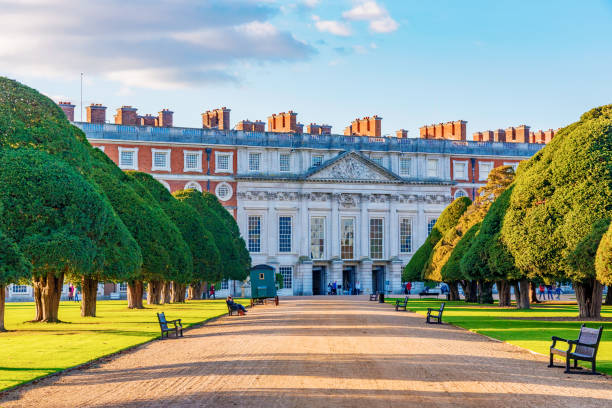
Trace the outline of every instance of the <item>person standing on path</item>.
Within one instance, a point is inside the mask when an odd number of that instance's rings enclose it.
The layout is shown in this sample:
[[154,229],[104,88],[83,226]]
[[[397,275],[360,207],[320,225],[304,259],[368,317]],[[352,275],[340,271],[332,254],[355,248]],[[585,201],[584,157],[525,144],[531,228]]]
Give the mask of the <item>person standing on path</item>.
[[216,300],[215,293],[215,289],[214,284],[211,284],[210,291],[210,297],[211,297]]
[[74,292],[75,287],[71,284],[69,285],[68,294],[68,301],[72,301],[73,300]]
[[557,298],[555,299],[560,300],[561,293],[562,293],[561,289],[559,285],[557,285],[555,290],[557,297]]
[[553,289],[552,285],[548,285],[546,286],[547,296],[548,300],[553,300]]
[[539,299],[541,300],[545,300],[545,288],[543,284],[540,284],[539,287]]
[[356,295],[359,295],[361,290],[361,288],[360,281],[356,281],[355,287]]

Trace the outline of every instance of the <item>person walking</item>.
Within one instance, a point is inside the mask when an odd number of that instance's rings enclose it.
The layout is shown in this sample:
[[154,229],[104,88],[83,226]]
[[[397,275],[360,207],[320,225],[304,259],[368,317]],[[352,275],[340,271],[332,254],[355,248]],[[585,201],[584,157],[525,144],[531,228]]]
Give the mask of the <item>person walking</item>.
[[214,284],[211,284],[210,291],[210,297],[211,297],[216,300],[215,293],[215,289]]
[[356,295],[360,295],[361,288],[360,281],[356,281],[355,287]]
[[539,299],[541,300],[545,300],[545,288],[543,284],[540,284],[539,287]]
[[552,285],[547,285],[546,287],[547,295],[547,299],[549,300],[553,300],[553,289]]
[[332,293],[333,295],[337,295],[337,281],[334,281],[332,285]]
[[74,300],[75,302],[79,302],[79,293],[80,293],[77,288],[78,287],[74,287]]
[[557,298],[555,299],[560,300],[560,298],[562,291],[560,285],[557,285],[555,290],[557,297]]
[[332,285],[331,282],[328,282],[328,295],[332,295],[333,293]]
[[407,282],[406,285],[407,296],[408,295],[412,294],[411,293],[411,289],[412,285],[411,282]]
[[71,284],[69,285],[68,294],[68,301],[72,301],[74,296],[74,289],[75,289],[73,285]]

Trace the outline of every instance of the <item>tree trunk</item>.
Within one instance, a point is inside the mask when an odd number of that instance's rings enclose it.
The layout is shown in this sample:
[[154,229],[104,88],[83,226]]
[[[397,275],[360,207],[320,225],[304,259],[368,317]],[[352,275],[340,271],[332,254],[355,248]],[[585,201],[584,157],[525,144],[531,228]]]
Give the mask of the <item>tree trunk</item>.
[[[58,278],[52,273],[48,273],[44,276],[34,278],[35,296],[35,301],[39,302],[36,309],[36,317],[35,321],[48,322],[59,322],[58,316],[59,306],[63,284],[64,276],[62,272]],[[35,292],[38,288],[38,294]]]
[[605,299],[605,303],[604,304],[608,305],[612,305],[612,287],[608,286],[608,291]]
[[198,300],[202,299],[203,286],[201,281],[196,281],[198,282],[194,282],[189,286],[188,291],[188,299],[191,300]]
[[161,283],[160,297],[160,304],[166,304],[171,302],[171,282],[167,281],[165,281]]
[[5,326],[4,320],[5,314],[5,293],[6,295],[5,285],[0,285],[0,332],[6,331]]
[[457,301],[460,300],[459,292],[458,289],[457,282],[449,282],[451,283],[447,283],[447,284],[449,288],[449,300],[453,301]]
[[540,303],[540,301],[537,297],[537,286],[535,283],[531,282],[530,281],[530,285],[531,301],[533,303]]
[[185,303],[186,298],[186,294],[187,288],[185,284],[181,284],[180,287],[179,298],[179,302],[184,303]]
[[494,304],[492,290],[493,283],[488,281],[480,280],[478,282],[478,303],[483,304]]
[[88,278],[83,276],[81,281],[82,291],[81,314],[82,317],[95,317],[96,315],[97,293],[98,279]]
[[161,303],[161,289],[163,285],[161,281],[154,280],[156,281],[148,281],[147,303],[150,305],[156,305]]
[[573,282],[575,292],[580,314],[579,315],[580,318],[599,318],[601,310],[603,291],[603,285],[595,279],[588,279],[581,282]]
[[465,298],[465,302],[471,303],[475,303],[478,301],[477,292],[477,282],[475,281],[463,281],[465,282],[460,281],[461,284],[464,292]]
[[184,284],[176,283],[178,282],[172,282],[171,297],[172,304],[173,303],[184,303],[185,301],[185,294],[186,288]]
[[128,281],[128,309],[144,309],[143,302],[143,281],[139,280],[132,281]]
[[496,282],[497,287],[498,291],[499,301],[499,307],[507,307],[511,306],[511,301],[510,284],[506,280],[501,280]]
[[530,286],[534,286],[527,280],[523,279],[518,282],[517,303],[517,309],[530,309]]

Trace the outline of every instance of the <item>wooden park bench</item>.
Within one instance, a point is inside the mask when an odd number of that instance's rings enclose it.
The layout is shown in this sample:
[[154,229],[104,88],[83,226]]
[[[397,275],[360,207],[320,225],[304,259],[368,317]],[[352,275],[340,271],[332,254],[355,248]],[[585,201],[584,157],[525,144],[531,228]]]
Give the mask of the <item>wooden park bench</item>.
[[[596,329],[587,327],[583,324],[581,327],[578,340],[568,340],[556,336],[552,336],[553,343],[550,348],[550,360],[549,367],[554,367],[553,360],[553,355],[558,355],[566,358],[565,373],[570,373],[570,360],[574,359],[574,369],[582,369],[576,365],[578,360],[591,362],[592,368],[591,374],[598,374],[596,371],[596,356],[598,348],[602,335],[603,327]],[[567,350],[556,348],[556,341],[561,341],[568,344]],[[572,351],[574,347],[576,348]]]
[[406,311],[408,300],[408,296],[406,296],[403,302],[399,299],[396,300],[395,306],[395,310],[398,311],[402,308],[405,312]]
[[[430,324],[436,323],[437,324],[442,324],[442,316],[445,305],[445,302],[442,302],[439,309],[436,310],[432,308],[428,308],[426,322]],[[437,322],[432,322],[431,319],[437,319]]]
[[[183,337],[183,329],[181,319],[171,320],[170,321],[166,320],[165,313],[163,312],[161,313],[157,313],[158,320],[160,327],[161,333],[161,337],[163,340],[165,332],[167,338],[169,338],[169,332],[175,332],[176,337]],[[170,328],[168,324],[173,324],[175,327]]]
[[379,296],[378,292],[370,294],[369,300],[372,301],[376,301],[378,300],[378,296]]
[[226,300],[226,304],[228,308],[228,315],[231,316],[236,312],[238,316],[239,315],[244,315],[244,311],[243,313],[237,306],[232,307],[232,305],[230,305],[229,301]]
[[419,294],[419,298],[421,298],[424,296],[436,296],[437,299],[440,294],[440,292],[438,291],[430,291],[426,289],[426,290],[420,292]]

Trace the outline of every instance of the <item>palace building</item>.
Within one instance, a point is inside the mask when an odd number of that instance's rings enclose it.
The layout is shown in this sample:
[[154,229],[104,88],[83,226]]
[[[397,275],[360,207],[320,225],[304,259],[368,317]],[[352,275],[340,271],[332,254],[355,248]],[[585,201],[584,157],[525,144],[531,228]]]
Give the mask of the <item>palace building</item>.
[[[546,138],[529,133],[529,127],[517,127],[515,139],[507,136],[501,141],[475,134],[477,141],[466,141],[466,121],[458,121],[422,127],[419,138],[408,138],[406,130],[399,130],[396,137],[380,137],[381,118],[376,115],[354,121],[345,131],[345,135],[332,134],[330,126],[310,125],[304,130],[293,111],[270,116],[267,121],[271,131],[264,132],[264,122],[241,121],[235,130],[228,129],[230,109],[224,108],[204,112],[202,129],[172,127],[172,112],[163,109],[157,117],[139,117],[133,107],[119,108],[114,124],[106,123],[102,105],[92,104],[87,113],[88,122],[72,122],[84,131],[91,144],[105,152],[121,169],[149,172],[171,191],[188,188],[213,192],[236,219],[255,265],[268,265],[283,275],[284,283],[280,295],[310,295],[325,294],[329,283],[336,282],[340,293],[345,293],[359,282],[363,293],[382,291],[398,293],[402,290],[401,271],[428,235],[440,213],[453,199],[463,196],[475,197],[492,169],[501,165],[515,166],[541,149]],[[220,295],[227,289],[240,295],[243,283],[223,282]],[[68,114],[74,112],[70,102],[61,102]],[[116,284],[111,290],[118,292],[126,289]]]

